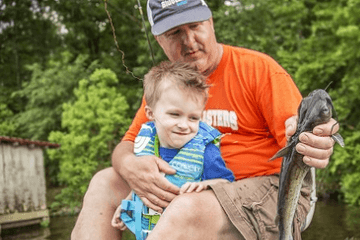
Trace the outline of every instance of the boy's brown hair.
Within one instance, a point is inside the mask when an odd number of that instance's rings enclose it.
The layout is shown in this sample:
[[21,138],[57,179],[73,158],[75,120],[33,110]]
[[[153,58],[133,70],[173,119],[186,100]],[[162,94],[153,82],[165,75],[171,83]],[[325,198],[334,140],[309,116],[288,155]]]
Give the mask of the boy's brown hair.
[[194,67],[187,63],[181,62],[177,62],[163,61],[158,65],[150,69],[150,70],[144,77],[143,85],[144,91],[145,100],[148,106],[154,107],[156,103],[159,99],[161,95],[162,90],[161,86],[163,81],[170,77],[176,83],[178,87],[183,87],[185,90],[188,89],[193,91],[204,96],[204,105],[207,100],[208,96],[208,90],[209,86],[206,82],[206,78]]

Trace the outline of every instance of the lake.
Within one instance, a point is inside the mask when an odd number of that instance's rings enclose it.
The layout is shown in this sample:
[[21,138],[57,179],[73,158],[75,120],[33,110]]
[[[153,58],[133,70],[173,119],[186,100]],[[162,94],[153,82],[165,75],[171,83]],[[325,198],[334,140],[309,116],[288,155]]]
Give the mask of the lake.
[[[321,202],[317,202],[314,218],[309,228],[301,235],[304,240],[335,240],[339,239],[344,240],[360,240],[360,207],[353,207],[338,203],[334,201],[326,202]],[[76,221],[76,216],[64,216],[60,217],[52,217],[48,228],[42,228],[38,226],[17,229],[15,230],[3,230],[0,240],[20,239],[23,240],[43,240],[47,239],[56,240],[64,240],[69,239],[71,231]],[[124,237],[125,240],[135,240],[127,233]]]

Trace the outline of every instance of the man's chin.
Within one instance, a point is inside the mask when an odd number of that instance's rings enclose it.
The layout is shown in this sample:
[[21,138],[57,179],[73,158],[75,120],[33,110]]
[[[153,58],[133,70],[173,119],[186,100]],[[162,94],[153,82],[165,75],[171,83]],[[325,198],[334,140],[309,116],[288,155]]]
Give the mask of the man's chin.
[[199,72],[204,73],[202,72],[206,72],[207,69],[205,65],[206,64],[201,63],[201,60],[196,60],[192,61],[189,61],[189,62],[191,66],[196,68]]

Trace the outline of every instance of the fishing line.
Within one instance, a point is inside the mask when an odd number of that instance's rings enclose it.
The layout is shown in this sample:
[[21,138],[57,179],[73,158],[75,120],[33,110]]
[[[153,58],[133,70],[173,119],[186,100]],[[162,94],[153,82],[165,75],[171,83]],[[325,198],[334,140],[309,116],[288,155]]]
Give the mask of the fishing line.
[[[332,116],[336,121],[336,123],[332,125],[331,130],[330,134],[331,132],[331,136],[333,131],[333,130],[336,125],[339,125],[340,127],[340,123],[338,121],[338,116],[336,111],[333,105],[332,104],[332,108],[333,116]],[[326,91],[333,82],[332,80],[326,87],[324,90]]]
[[129,70],[128,66],[125,63],[125,54],[120,48],[117,39],[116,35],[115,30],[111,16],[107,8],[107,0],[104,0],[105,11],[106,11],[111,27],[113,35],[113,37],[117,50],[121,53],[122,57],[122,63],[126,70],[126,74],[131,74],[131,76],[140,81],[142,81],[142,79],[136,76],[135,76],[133,72]]
[[142,9],[141,5],[140,0],[137,0],[138,4],[139,11],[142,18],[143,27],[146,35],[147,40],[151,55],[152,59],[153,65],[155,65],[155,61],[152,47],[148,34],[147,29],[144,18]]
[[324,90],[326,91],[333,82],[332,80],[325,88]]

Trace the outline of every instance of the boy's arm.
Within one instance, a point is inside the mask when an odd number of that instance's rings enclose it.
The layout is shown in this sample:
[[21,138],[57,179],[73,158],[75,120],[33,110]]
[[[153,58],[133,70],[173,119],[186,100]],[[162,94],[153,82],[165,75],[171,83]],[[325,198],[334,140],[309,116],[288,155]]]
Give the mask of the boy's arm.
[[232,171],[226,167],[224,160],[221,155],[220,149],[215,144],[211,143],[210,143],[206,146],[204,156],[204,168],[202,178],[202,180],[219,179],[225,179],[231,182],[235,180],[234,176]]

